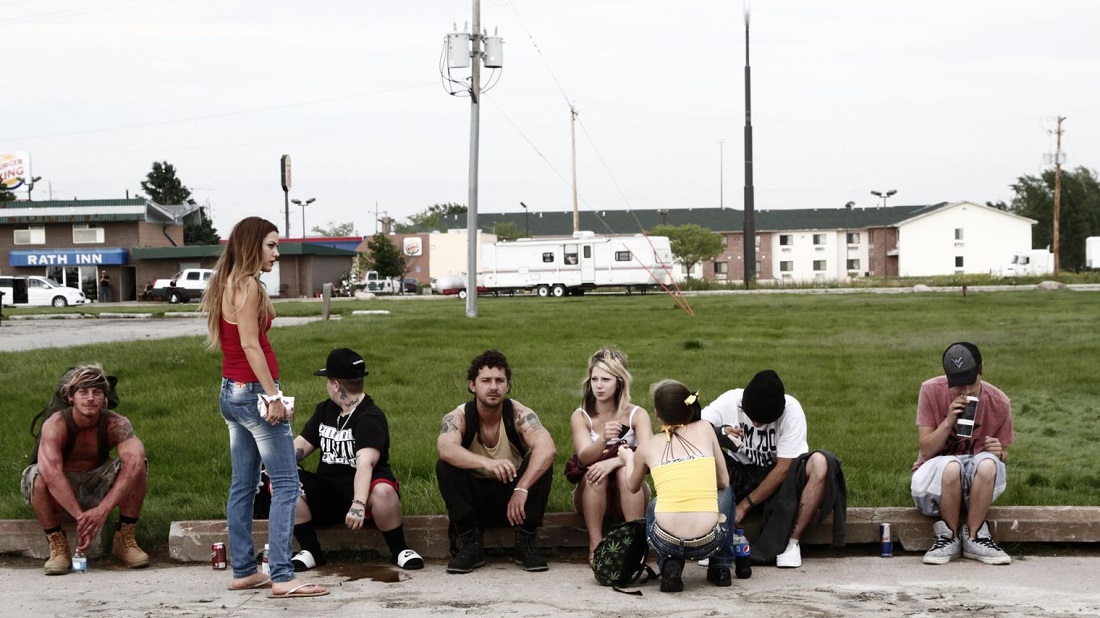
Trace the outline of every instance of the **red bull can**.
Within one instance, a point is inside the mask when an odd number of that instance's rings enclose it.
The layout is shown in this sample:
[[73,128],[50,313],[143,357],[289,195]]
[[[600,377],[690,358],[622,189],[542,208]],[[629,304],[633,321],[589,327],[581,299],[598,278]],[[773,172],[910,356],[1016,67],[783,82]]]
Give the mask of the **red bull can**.
[[880,523],[880,556],[885,558],[892,557],[891,527],[889,523]]
[[217,542],[212,545],[212,566],[214,570],[227,570],[226,551],[226,547],[225,543]]

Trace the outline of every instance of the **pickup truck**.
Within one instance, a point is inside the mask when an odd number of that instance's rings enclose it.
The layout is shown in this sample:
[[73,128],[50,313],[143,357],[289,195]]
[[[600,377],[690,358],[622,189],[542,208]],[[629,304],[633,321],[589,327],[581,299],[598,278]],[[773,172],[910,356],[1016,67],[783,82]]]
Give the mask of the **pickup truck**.
[[150,286],[145,295],[146,300],[163,299],[170,303],[184,303],[201,297],[213,272],[211,269],[185,269],[170,279],[157,279]]

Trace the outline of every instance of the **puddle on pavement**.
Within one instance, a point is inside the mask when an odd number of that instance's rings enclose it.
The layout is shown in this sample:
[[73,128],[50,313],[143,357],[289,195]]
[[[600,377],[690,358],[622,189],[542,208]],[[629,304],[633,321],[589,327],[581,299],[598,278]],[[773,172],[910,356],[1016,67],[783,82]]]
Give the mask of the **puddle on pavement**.
[[382,583],[395,583],[407,580],[410,576],[395,567],[373,564],[354,563],[336,564],[331,562],[323,568],[326,574],[330,573],[344,578],[348,581],[356,581],[366,579]]

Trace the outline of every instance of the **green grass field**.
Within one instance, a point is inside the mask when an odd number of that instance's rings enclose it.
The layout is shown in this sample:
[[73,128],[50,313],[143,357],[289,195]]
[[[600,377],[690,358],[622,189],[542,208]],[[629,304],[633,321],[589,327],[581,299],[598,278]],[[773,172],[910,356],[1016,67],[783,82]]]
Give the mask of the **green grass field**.
[[[632,400],[652,412],[647,386],[663,378],[675,378],[700,391],[704,404],[726,390],[743,386],[758,369],[775,368],[808,414],[810,448],[828,448],[843,460],[852,506],[909,506],[908,473],[917,453],[916,400],[920,382],[941,372],[940,355],[949,342],[964,339],[978,343],[985,358],[985,378],[1012,397],[1017,441],[1008,464],[1010,487],[999,503],[1027,505],[1100,505],[1100,379],[1098,293],[1022,291],[962,294],[772,294],[696,296],[689,299],[695,315],[689,316],[666,296],[590,296],[559,299],[481,298],[478,319],[468,319],[462,301],[345,301],[332,306],[341,319],[273,330],[270,335],[280,361],[283,390],[299,399],[298,430],[325,392],[323,380],[312,376],[332,347],[348,346],[364,354],[368,367],[367,389],[389,416],[393,444],[391,460],[400,479],[405,514],[444,513],[434,480],[435,442],[442,415],[467,399],[465,372],[470,359],[488,347],[506,353],[514,370],[512,396],[535,409],[559,446],[550,510],[571,510],[570,486],[560,471],[572,451],[567,419],[579,401],[587,358],[599,345],[614,344],[628,353],[635,380]],[[32,518],[18,494],[18,478],[33,440],[26,430],[31,417],[45,404],[61,370],[73,364],[95,361],[120,378],[121,407],[146,445],[150,464],[150,485],[140,535],[148,549],[163,549],[171,520],[223,518],[229,475],[227,433],[216,404],[221,355],[205,350],[200,337],[0,354],[0,373],[7,383],[1,412],[7,429],[0,436],[0,476],[8,480],[0,494],[0,518]],[[317,302],[283,302],[277,306],[281,315],[310,315],[320,311]],[[352,309],[389,309],[390,315],[351,316]]]

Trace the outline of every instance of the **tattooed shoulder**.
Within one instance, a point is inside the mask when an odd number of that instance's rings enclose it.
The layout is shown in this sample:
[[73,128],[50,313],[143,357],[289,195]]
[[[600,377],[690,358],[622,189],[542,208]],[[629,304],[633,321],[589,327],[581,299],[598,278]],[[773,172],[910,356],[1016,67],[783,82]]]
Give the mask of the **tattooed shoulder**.
[[532,431],[536,431],[542,428],[542,426],[535,412],[531,411],[527,411],[527,413],[518,418],[517,425],[520,429]]
[[109,443],[113,445],[121,444],[135,435],[130,421],[126,418],[120,415],[112,413],[108,423],[108,431]]
[[457,411],[452,411],[443,417],[440,432],[441,435],[452,433],[460,433],[460,430],[458,422],[459,416]]

